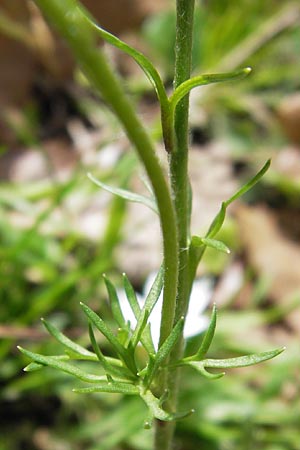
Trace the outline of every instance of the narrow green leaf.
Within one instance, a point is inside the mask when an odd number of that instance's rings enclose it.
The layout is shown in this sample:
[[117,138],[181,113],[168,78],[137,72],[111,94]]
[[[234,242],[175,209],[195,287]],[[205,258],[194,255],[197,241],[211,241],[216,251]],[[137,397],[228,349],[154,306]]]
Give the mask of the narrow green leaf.
[[123,355],[125,351],[125,350],[121,345],[113,333],[103,320],[91,309],[86,305],[84,303],[80,302],[80,304],[83,310],[86,315],[99,331],[103,334],[113,347],[115,350],[119,355]]
[[122,362],[120,360],[119,362],[121,365],[116,366],[115,364],[111,364],[109,359],[104,356],[96,340],[91,323],[89,323],[89,334],[92,345],[95,352],[105,371],[107,375],[111,375],[116,377],[120,379],[130,380],[134,379],[131,372],[125,367],[122,366]]
[[110,186],[98,180],[90,173],[86,174],[90,180],[103,189],[111,193],[128,201],[134,202],[136,203],[140,203],[148,207],[156,213],[158,213],[157,205],[156,204],[153,198],[148,197],[134,193],[130,191],[120,188]]
[[[34,362],[32,362],[25,367],[24,367],[23,371],[28,372],[30,372],[42,369],[44,366],[44,365]],[[68,355],[52,355],[51,357],[58,360],[65,361],[70,359]]]
[[51,335],[60,343],[69,350],[84,357],[95,359],[96,355],[88,350],[72,341],[53,325],[44,319],[42,318],[41,320],[43,324]]
[[[127,276],[123,273],[123,280],[125,293],[131,308],[137,321],[140,315],[141,309],[137,300],[136,295],[134,289]],[[141,342],[145,349],[149,355],[153,355],[155,353],[155,349],[153,343],[151,335],[150,326],[151,325],[147,324],[141,336]]]
[[233,358],[223,359],[207,359],[202,361],[204,367],[211,368],[235,368],[244,367],[257,364],[264,361],[271,359],[283,352],[285,350],[285,346],[277,349],[270,351]]
[[193,360],[201,360],[205,356],[209,349],[213,339],[216,327],[217,319],[217,308],[215,303],[213,307],[209,326],[206,332],[199,348],[198,352],[194,355]]
[[229,248],[222,242],[218,240],[213,239],[204,237],[193,236],[190,244],[196,247],[200,247],[204,245],[206,246],[222,252],[225,253],[229,254],[230,252]]
[[44,366],[40,364],[33,362],[31,362],[31,363],[24,367],[23,370],[25,372],[30,372],[42,369]]
[[206,236],[208,238],[213,238],[218,232],[221,228],[224,222],[226,214],[226,206],[225,202],[222,202],[221,207],[219,211],[215,217],[211,225],[210,226]]
[[126,274],[124,272],[123,274],[123,282],[125,293],[131,308],[136,319],[138,319],[139,314],[141,309],[138,302],[135,291]]
[[137,345],[141,338],[141,336],[147,324],[147,321],[149,317],[149,311],[145,310],[142,310],[139,318],[137,324],[132,336],[131,341],[132,348],[135,349]]
[[244,69],[236,71],[229,73],[207,74],[202,75],[191,78],[178,86],[175,90],[170,98],[170,104],[172,114],[175,110],[176,106],[180,100],[188,94],[193,88],[214,83],[228,81],[232,81],[244,78],[251,72],[251,68],[244,68]]
[[164,88],[163,83],[156,69],[150,61],[143,54],[139,52],[134,48],[130,46],[102,28],[92,20],[85,13],[85,16],[91,26],[98,32],[102,39],[103,39],[112,45],[131,56],[141,68],[144,72],[151,83],[155,89],[160,102],[163,105],[167,103],[168,99]]
[[86,373],[82,370],[72,365],[52,357],[41,355],[27,350],[23,348],[18,346],[18,348],[21,352],[27,356],[35,362],[44,366],[48,366],[61,371],[69,374],[76,377],[83,381],[93,383],[97,383],[101,381],[105,380],[106,376],[100,376]]
[[[162,289],[163,285],[164,269],[162,265],[155,279],[147,296],[141,312],[147,311],[148,315],[150,315],[160,296]],[[143,346],[145,343],[145,349],[148,351],[149,355],[155,353],[154,347],[151,335],[150,326],[146,326],[145,331],[142,335],[142,340]]]
[[89,330],[89,335],[92,346],[94,351],[97,356],[97,357],[102,364],[105,370],[106,366],[106,361],[104,356],[97,342],[96,341],[92,326],[93,325],[89,322],[88,326]]
[[271,161],[272,160],[268,160],[260,171],[251,179],[240,189],[231,197],[226,201],[225,200],[225,205],[226,207],[230,205],[231,203],[251,189],[256,184],[257,184],[270,167]]
[[83,13],[89,24],[97,31],[102,38],[119,49],[132,57],[141,68],[155,89],[161,108],[161,121],[163,132],[163,136],[166,149],[169,153],[172,149],[173,143],[173,132],[170,119],[170,103],[160,75],[149,59],[145,57],[146,56],[119,39],[102,28],[97,24],[84,12]]
[[118,393],[128,395],[139,395],[139,390],[135,385],[128,383],[117,382],[113,381],[114,382],[106,382],[98,383],[98,384],[91,387],[83,388],[77,388],[73,389],[73,392],[86,394],[87,393]]
[[207,378],[212,379],[216,379],[222,377],[226,373],[212,374],[205,369],[208,368],[217,368],[221,369],[232,368],[237,368],[244,367],[257,364],[275,357],[284,351],[285,347],[280,348],[272,351],[264,352],[235,358],[221,359],[207,359],[200,361],[195,361],[188,358],[178,362],[177,365],[186,365],[191,367],[195,369],[202,375]]
[[149,370],[145,378],[145,385],[147,389],[149,387],[157,371],[169,354],[182,333],[184,326],[184,317],[181,317],[176,324],[172,330],[170,334],[162,345],[158,350],[154,358],[153,364],[151,367],[149,364]]
[[113,333],[103,320],[92,310],[86,305],[81,302],[80,304],[83,310],[86,315],[98,330],[103,334],[113,347],[117,353],[132,373],[136,374],[137,370],[134,361],[132,357],[120,343]]
[[126,322],[123,316],[118,297],[117,292],[112,282],[107,278],[105,274],[103,274],[103,276],[108,294],[112,312],[113,316],[117,323],[120,328],[126,328],[127,326]]
[[206,235],[206,238],[213,238],[221,228],[224,222],[227,208],[232,202],[240,197],[248,191],[257,184],[269,168],[271,163],[269,159],[260,171],[230,198],[222,203],[220,210],[214,219]]
[[143,308],[149,311],[150,315],[152,311],[160,296],[162,289],[163,285],[164,269],[162,265],[146,298]]

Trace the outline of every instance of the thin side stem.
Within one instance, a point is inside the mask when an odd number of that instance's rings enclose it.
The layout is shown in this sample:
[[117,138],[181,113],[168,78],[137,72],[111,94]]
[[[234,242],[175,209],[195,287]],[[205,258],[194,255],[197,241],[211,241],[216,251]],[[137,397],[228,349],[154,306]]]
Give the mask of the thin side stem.
[[97,89],[116,114],[123,126],[131,142],[135,147],[150,180],[158,205],[163,241],[164,263],[164,294],[165,314],[167,314],[170,325],[166,327],[168,335],[173,325],[177,288],[178,264],[177,253],[177,230],[175,213],[168,185],[151,141],[148,135],[136,114],[132,105],[124,92],[121,82],[113,72],[101,50],[97,47],[95,32],[84,18],[82,12],[78,7],[76,0],[35,0],[35,2],[46,16],[56,25],[62,35],[66,39],[87,77]]
[[[190,230],[190,189],[188,173],[188,132],[189,96],[187,95],[178,104],[175,111],[174,131],[175,141],[169,158],[172,194],[176,213],[178,236],[178,259],[179,263],[177,300],[173,326],[181,316],[186,314],[189,297],[188,254],[188,249]],[[193,32],[194,0],[177,0],[177,14],[176,35],[174,88],[178,87],[183,82],[190,78],[191,68],[192,40]],[[170,394],[166,406],[171,410],[176,410],[179,376],[179,370],[169,368],[161,378],[161,394],[166,387]],[[156,420],[155,441],[155,450],[170,450],[174,431],[174,423],[162,423]],[[166,339],[169,330],[166,305],[163,304],[161,329],[160,344]],[[170,356],[170,363],[176,360],[182,356],[182,339],[179,339]]]

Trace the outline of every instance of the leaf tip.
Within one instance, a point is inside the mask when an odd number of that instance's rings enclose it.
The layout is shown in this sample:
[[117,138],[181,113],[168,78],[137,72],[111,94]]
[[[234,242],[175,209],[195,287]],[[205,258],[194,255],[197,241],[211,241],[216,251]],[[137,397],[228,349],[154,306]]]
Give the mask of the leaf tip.
[[277,353],[278,355],[285,351],[287,347],[285,346],[281,346],[283,347],[278,348],[277,352],[279,353]]
[[150,421],[146,420],[144,423],[144,429],[148,430],[152,428],[152,423]]

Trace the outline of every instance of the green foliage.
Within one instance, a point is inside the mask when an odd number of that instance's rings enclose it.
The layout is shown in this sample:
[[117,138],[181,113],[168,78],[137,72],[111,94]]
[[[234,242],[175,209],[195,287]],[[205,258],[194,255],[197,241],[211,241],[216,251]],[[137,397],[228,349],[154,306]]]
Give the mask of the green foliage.
[[[224,223],[227,207],[257,183],[271,164],[269,160],[258,174],[222,204],[205,237],[193,236],[190,240],[191,198],[187,168],[188,154],[188,133],[189,93],[193,88],[224,81],[233,81],[243,78],[250,72],[249,68],[226,73],[215,73],[191,77],[192,27],[194,4],[183,0],[177,1],[176,56],[174,86],[173,92],[168,96],[161,77],[151,62],[142,54],[96,25],[75,0],[35,0],[36,5],[52,20],[71,47],[84,72],[110,106],[122,124],[144,167],[150,183],[153,198],[140,196],[123,188],[113,188],[89,175],[97,185],[124,199],[142,203],[158,213],[162,232],[163,250],[163,264],[142,307],[138,303],[135,293],[127,277],[123,278],[126,295],[137,323],[133,328],[123,315],[116,287],[106,276],[105,283],[114,320],[113,326],[85,304],[81,303],[82,310],[87,318],[92,352],[66,337],[55,327],[44,321],[45,326],[52,335],[65,349],[65,355],[45,356],[19,347],[20,351],[33,361],[25,371],[35,371],[44,366],[49,366],[92,385],[73,389],[79,393],[113,393],[140,397],[149,409],[144,426],[149,429],[154,418],[156,427],[155,449],[166,450],[170,448],[173,430],[172,425],[161,426],[160,421],[172,422],[190,415],[194,410],[175,412],[178,380],[178,366],[192,368],[208,379],[222,378],[223,373],[210,373],[207,369],[237,368],[256,364],[274,357],[281,353],[282,349],[225,359],[211,359],[206,356],[214,337],[216,325],[216,308],[214,307],[210,324],[196,353],[184,358],[183,349],[184,317],[196,271],[207,246],[227,254],[229,250],[225,244],[214,238]],[[169,154],[169,166],[170,176],[168,180],[154,150],[153,142],[136,115],[134,106],[128,99],[121,82],[114,74],[102,51],[97,48],[97,38],[100,33],[101,38],[128,54],[139,64],[154,87],[159,101],[161,113],[161,126],[166,150]],[[163,298],[159,348],[155,349],[151,335],[150,321],[151,315],[163,289]],[[115,356],[108,358],[102,351],[93,330],[99,331]],[[143,358],[139,358],[140,343],[145,351]],[[71,364],[72,359],[78,364]]]
[[[80,393],[120,393],[126,395],[136,395],[140,396],[149,409],[148,418],[145,423],[148,429],[152,422],[152,418],[167,421],[182,419],[194,411],[171,413],[163,409],[164,397],[159,399],[152,392],[155,387],[157,373],[165,368],[165,363],[182,333],[184,324],[184,317],[177,322],[169,336],[156,352],[152,352],[153,346],[151,336],[150,327],[148,327],[151,352],[145,366],[140,369],[136,354],[137,345],[140,341],[147,351],[148,346],[141,338],[146,328],[149,315],[160,295],[162,284],[162,269],[155,280],[152,286],[142,309],[137,309],[137,303],[132,300],[132,291],[127,278],[124,277],[127,293],[128,301],[137,317],[137,323],[135,329],[130,329],[122,314],[117,293],[112,283],[105,278],[111,306],[119,333],[117,337],[104,321],[93,311],[87,306],[81,303],[83,310],[90,322],[90,338],[94,353],[87,350],[71,340],[49,323],[43,320],[45,326],[49,332],[65,349],[66,355],[44,356],[19,347],[19,350],[35,362],[25,368],[26,372],[48,366],[66,373],[87,383],[93,383],[90,387],[76,388],[72,391]],[[213,374],[207,371],[206,368],[238,368],[256,364],[274,357],[281,353],[284,348],[271,351],[234,358],[222,359],[204,359],[213,339],[216,326],[217,309],[214,304],[210,324],[195,355],[187,357],[172,363],[172,367],[187,366],[195,369],[207,379],[216,379],[222,377],[224,373]],[[81,360],[99,362],[106,375],[95,375],[66,362],[70,360]],[[98,346],[93,330],[94,325],[106,339],[119,359],[105,357]],[[123,341],[123,335],[120,331],[124,331],[128,338]]]

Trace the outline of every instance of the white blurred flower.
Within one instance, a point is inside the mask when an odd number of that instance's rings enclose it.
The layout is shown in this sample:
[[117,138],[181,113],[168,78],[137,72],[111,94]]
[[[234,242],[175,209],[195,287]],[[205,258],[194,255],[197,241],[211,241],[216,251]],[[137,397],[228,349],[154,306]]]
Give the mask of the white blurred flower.
[[[209,319],[203,313],[210,302],[213,292],[213,284],[212,280],[206,277],[203,277],[198,279],[193,283],[188,310],[185,323],[184,332],[184,337],[187,338],[194,336],[204,331],[208,327]],[[149,318],[154,346],[157,350],[159,340],[160,330],[161,314],[163,295],[161,294]],[[131,327],[134,328],[136,324],[136,319],[127,300],[124,290],[118,290],[118,295],[122,312],[126,321],[130,321]],[[156,277],[156,273],[151,273],[146,280],[142,294],[137,294],[137,299],[141,307],[142,307],[145,300]]]

